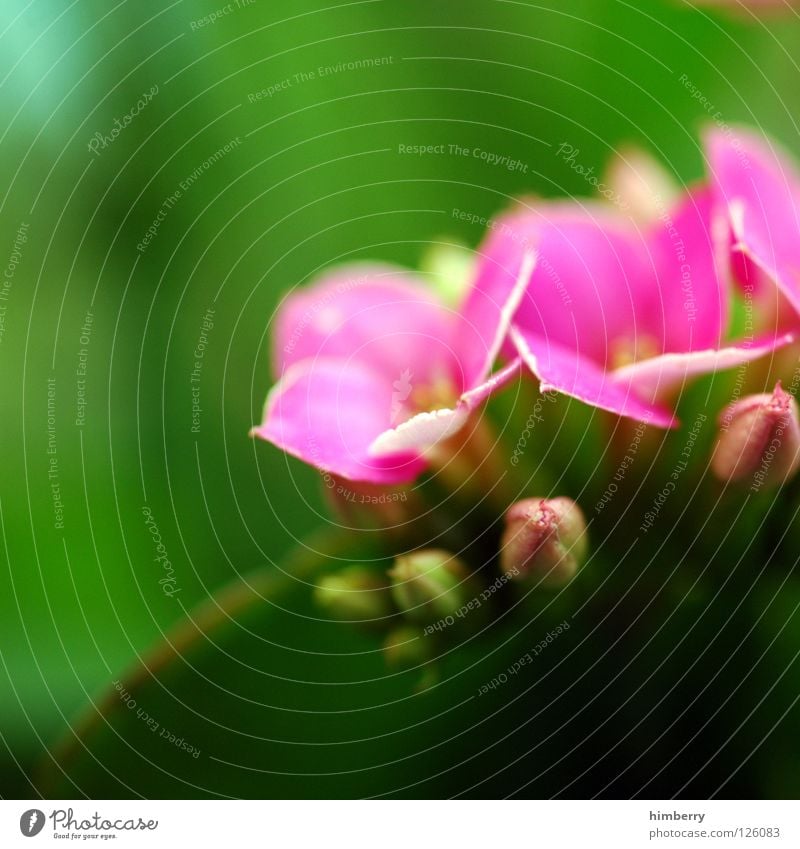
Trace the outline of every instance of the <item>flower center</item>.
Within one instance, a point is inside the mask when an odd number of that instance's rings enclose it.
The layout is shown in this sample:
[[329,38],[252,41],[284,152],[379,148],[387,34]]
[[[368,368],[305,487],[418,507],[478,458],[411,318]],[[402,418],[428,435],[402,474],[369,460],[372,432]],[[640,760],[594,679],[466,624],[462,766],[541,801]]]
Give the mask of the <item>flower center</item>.
[[392,424],[396,426],[420,413],[455,407],[458,399],[458,394],[452,380],[448,375],[440,373],[422,383],[416,383],[413,374],[407,370],[392,384]]
[[615,340],[611,345],[610,356],[610,366],[614,370],[648,359],[658,356],[662,353],[661,347],[653,336],[649,334],[641,334],[634,338],[623,338]]
[[411,415],[421,412],[430,412],[440,409],[454,407],[458,399],[458,395],[451,380],[446,375],[439,375],[431,382],[414,388],[409,398],[411,410]]

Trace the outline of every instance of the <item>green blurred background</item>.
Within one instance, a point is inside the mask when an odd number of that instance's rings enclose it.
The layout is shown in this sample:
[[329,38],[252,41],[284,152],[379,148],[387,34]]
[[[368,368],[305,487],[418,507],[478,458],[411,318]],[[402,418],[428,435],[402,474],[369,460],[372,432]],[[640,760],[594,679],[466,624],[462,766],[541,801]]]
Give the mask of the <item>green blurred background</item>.
[[[579,149],[581,163],[600,171],[618,146],[634,141],[652,151],[684,182],[703,175],[697,132],[710,114],[684,83],[697,86],[724,121],[758,124],[799,153],[800,21],[760,22],[703,12],[678,0],[573,0],[569,2],[382,0],[333,4],[303,0],[241,0],[215,21],[197,22],[227,7],[221,2],[4,1],[0,40],[1,262],[11,257],[20,224],[28,230],[8,295],[0,352],[3,378],[0,609],[0,789],[5,797],[248,796],[695,794],[793,795],[797,790],[797,680],[796,492],[766,505],[773,543],[787,526],[793,534],[779,552],[767,541],[744,563],[751,536],[689,551],[675,538],[625,557],[626,540],[604,532],[591,577],[556,599],[536,601],[524,620],[447,654],[441,684],[421,694],[412,675],[387,674],[376,636],[318,621],[301,582],[185,647],[157,648],[190,610],[241,574],[263,565],[275,572],[294,543],[328,521],[317,473],[249,437],[270,384],[269,321],[282,295],[336,261],[373,257],[415,266],[434,241],[454,238],[475,247],[482,229],[453,217],[454,208],[490,217],[521,193],[589,195],[592,188],[555,154],[564,141]],[[566,614],[587,605],[588,612],[531,677],[485,699],[472,695]],[[162,651],[160,672],[134,680],[137,706],[201,755],[159,738],[115,693],[114,685],[149,651]],[[513,172],[469,156],[401,154],[404,144],[456,144],[512,157],[525,165]],[[166,596],[142,509],[149,506],[173,566],[178,594]],[[192,417],[194,354],[208,309],[214,309],[199,378],[200,418]],[[598,452],[592,416],[568,404],[565,433],[589,433],[587,444]],[[91,152],[89,141],[110,132],[157,85],[157,93],[106,146]],[[77,425],[80,367],[85,363],[85,421]],[[610,597],[630,606],[596,602],[598,574]],[[144,251],[137,248],[161,209],[163,219]],[[54,482],[63,506],[63,528],[54,509]],[[567,490],[586,477],[565,470]],[[730,504],[720,522],[740,517]]]

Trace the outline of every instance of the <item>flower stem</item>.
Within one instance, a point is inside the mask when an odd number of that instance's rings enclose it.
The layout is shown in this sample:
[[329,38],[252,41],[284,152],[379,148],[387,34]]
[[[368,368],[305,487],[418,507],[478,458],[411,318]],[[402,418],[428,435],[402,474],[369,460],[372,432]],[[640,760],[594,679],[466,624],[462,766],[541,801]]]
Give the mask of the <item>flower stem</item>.
[[[275,564],[264,565],[231,582],[198,604],[171,628],[160,642],[142,655],[119,680],[124,691],[131,692],[156,677],[167,666],[208,641],[208,635],[269,600],[273,602],[296,587],[297,583],[306,583],[332,558],[343,556],[353,546],[352,536],[333,526],[315,532],[305,542],[294,547],[284,561],[285,568],[276,568]],[[55,787],[61,775],[69,775],[72,762],[85,746],[84,740],[104,724],[109,725],[109,716],[125,707],[117,688],[111,687],[89,705],[52,749],[40,768],[39,790]]]
[[430,452],[429,459],[435,471],[435,476],[439,483],[460,500],[488,506],[494,511],[502,513],[514,500],[517,493],[512,483],[508,458],[485,416],[474,416],[456,435]]

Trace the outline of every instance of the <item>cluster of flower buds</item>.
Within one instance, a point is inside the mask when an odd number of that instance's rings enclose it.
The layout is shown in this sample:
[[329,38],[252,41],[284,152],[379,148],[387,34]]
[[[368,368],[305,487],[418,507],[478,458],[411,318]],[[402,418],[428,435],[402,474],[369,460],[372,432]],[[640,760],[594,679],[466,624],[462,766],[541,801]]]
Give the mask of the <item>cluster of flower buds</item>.
[[397,556],[387,574],[368,566],[352,565],[319,579],[314,598],[319,608],[334,619],[387,630],[384,648],[387,661],[393,667],[421,666],[430,659],[430,645],[422,638],[449,632],[463,635],[465,627],[474,632],[489,622],[497,598],[513,584],[562,586],[572,578],[584,560],[588,549],[586,523],[579,506],[567,497],[549,499],[533,498],[517,502],[507,511],[499,556],[500,573],[492,573],[488,563],[486,569],[472,570],[461,558],[443,549],[425,548]]
[[753,395],[731,404],[720,417],[721,433],[712,461],[712,469],[716,476],[726,482],[749,482],[752,490],[757,491],[763,487],[782,484],[795,474],[800,466],[800,418],[796,399],[784,390],[779,382],[772,393]]

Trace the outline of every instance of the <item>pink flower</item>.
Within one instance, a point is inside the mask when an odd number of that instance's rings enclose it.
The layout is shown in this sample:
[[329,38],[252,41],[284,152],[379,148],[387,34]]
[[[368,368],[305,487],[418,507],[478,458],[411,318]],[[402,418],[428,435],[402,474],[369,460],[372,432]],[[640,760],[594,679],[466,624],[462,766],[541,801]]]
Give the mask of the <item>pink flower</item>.
[[723,339],[729,316],[728,289],[728,237],[724,217],[717,213],[710,190],[701,186],[683,196],[642,233],[632,221],[604,206],[563,201],[534,204],[496,221],[483,249],[476,289],[495,292],[513,287],[525,250],[536,249],[536,265],[510,328],[511,355],[519,355],[539,380],[543,391],[558,391],[605,410],[664,427],[675,426],[674,414],[659,402],[665,390],[678,388],[689,376],[731,367],[759,357],[791,339],[770,337],[730,345]]
[[791,309],[787,310],[778,303],[778,321],[796,328],[800,314],[800,175],[793,161],[780,147],[751,131],[737,127],[731,133],[715,128],[705,134],[705,147],[710,172],[720,204],[727,212],[732,233],[734,250],[739,254],[738,267],[752,284],[761,301],[769,301],[776,284]]
[[425,468],[427,450],[457,432],[466,423],[469,413],[520,369],[516,359],[495,375],[490,373],[532,262],[523,260],[520,280],[496,293],[490,286],[471,292],[460,312],[450,311],[412,274],[392,266],[352,265],[330,273],[309,287],[285,298],[276,318],[273,360],[279,381],[268,396],[262,424],[251,432],[322,470],[350,479],[382,484],[409,482]]

